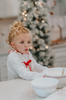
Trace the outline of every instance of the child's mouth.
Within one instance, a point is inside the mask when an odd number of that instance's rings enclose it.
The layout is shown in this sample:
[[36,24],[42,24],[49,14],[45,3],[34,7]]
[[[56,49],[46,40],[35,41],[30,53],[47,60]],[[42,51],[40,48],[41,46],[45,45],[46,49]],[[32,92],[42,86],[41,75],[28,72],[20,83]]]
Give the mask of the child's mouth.
[[28,49],[25,49],[25,51],[28,51]]

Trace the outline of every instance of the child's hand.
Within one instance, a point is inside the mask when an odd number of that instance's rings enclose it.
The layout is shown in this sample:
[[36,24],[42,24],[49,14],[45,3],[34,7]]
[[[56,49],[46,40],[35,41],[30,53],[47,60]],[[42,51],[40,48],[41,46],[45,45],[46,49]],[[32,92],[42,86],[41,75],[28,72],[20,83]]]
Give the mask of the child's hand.
[[45,78],[45,76],[42,77]]

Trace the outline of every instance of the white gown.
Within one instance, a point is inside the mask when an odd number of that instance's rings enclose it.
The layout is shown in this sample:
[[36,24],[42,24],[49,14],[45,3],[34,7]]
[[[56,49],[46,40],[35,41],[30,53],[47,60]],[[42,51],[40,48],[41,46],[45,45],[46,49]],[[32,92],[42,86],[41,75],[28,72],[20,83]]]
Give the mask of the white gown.
[[[36,78],[39,77],[43,77],[44,76],[44,72],[43,71],[48,67],[42,66],[35,61],[30,52],[29,52],[26,54],[22,54],[18,52],[15,50],[11,50],[9,56],[8,54],[7,62],[8,74],[8,78],[9,80],[12,79],[22,78],[27,80],[31,80]],[[28,64],[30,65],[26,65],[24,64],[28,61],[30,60],[32,61]],[[31,72],[30,70],[31,67]]]

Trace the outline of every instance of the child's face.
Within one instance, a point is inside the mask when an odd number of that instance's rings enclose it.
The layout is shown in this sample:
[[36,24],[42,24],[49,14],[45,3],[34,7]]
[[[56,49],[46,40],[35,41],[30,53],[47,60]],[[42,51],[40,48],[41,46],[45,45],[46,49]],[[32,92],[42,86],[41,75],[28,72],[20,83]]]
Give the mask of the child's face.
[[23,53],[23,54],[27,53],[30,47],[31,43],[31,35],[29,34],[22,34],[16,38],[13,43],[13,44],[12,48],[14,46],[15,49],[19,52]]

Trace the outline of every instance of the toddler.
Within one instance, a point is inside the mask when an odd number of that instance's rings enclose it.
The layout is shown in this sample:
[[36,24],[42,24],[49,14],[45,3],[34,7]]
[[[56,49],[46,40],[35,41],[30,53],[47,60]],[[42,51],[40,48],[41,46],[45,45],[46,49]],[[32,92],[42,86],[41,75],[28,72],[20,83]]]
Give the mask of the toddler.
[[48,67],[46,67],[42,66],[36,62],[29,51],[29,50],[31,43],[31,35],[28,29],[24,27],[22,23],[19,21],[15,21],[17,22],[14,22],[12,26],[11,25],[9,35],[7,40],[9,44],[10,45],[11,45],[13,49],[9,51],[9,54],[7,60],[8,75],[8,79],[13,79],[22,78],[27,80],[31,80],[36,78],[39,77],[43,77],[44,75],[43,71]]

